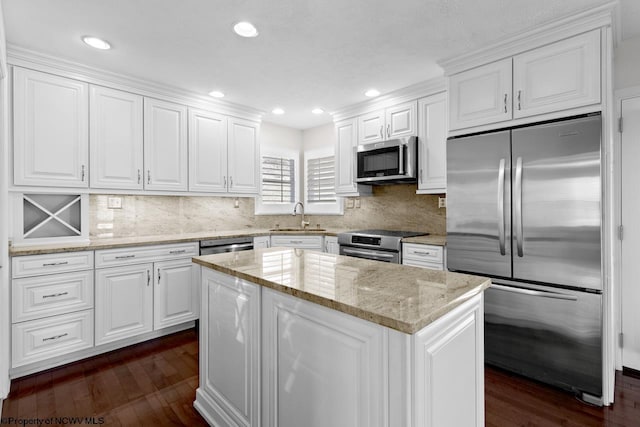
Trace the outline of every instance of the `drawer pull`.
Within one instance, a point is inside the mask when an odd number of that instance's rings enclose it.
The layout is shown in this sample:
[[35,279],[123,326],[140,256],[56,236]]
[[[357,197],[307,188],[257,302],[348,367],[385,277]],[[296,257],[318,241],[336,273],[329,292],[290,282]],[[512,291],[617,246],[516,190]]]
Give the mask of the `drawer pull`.
[[116,256],[115,259],[126,259],[135,258],[135,255],[126,255],[122,256]]
[[419,255],[423,255],[427,256],[434,255],[430,252],[418,251],[414,251],[415,254]]
[[52,298],[61,296],[68,295],[68,292],[61,292],[63,293],[58,293],[49,295],[45,295],[41,298]]
[[173,250],[168,253],[172,254],[176,254],[185,253],[186,251],[186,249],[181,249],[183,250]]
[[304,242],[300,240],[291,240],[290,243],[293,244],[301,244]]
[[65,265],[69,263],[68,261],[62,261],[62,262],[44,263],[43,262],[43,267],[54,266]]
[[65,334],[58,335],[51,337],[42,339],[43,342],[51,340],[55,340],[68,336],[68,333],[63,333]]

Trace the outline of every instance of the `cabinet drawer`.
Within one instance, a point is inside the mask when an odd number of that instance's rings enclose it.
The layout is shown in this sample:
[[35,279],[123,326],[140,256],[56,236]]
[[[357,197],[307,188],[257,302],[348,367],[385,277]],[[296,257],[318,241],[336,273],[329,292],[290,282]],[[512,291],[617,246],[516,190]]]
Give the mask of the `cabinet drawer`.
[[274,247],[278,246],[285,247],[289,247],[307,249],[322,250],[323,244],[323,236],[295,236],[279,235],[275,235],[271,237],[271,246]]
[[199,247],[197,242],[192,243],[149,246],[102,250],[96,251],[96,268],[124,265],[128,265],[174,259],[191,257],[199,255]]
[[12,277],[16,278],[66,272],[93,269],[94,263],[94,251],[82,251],[80,252],[61,253],[55,254],[21,256],[12,258]]
[[432,269],[441,271],[445,269],[444,268],[442,263],[438,263],[422,261],[410,259],[403,259],[402,265],[403,264],[404,265],[418,267]]
[[93,310],[87,310],[76,313],[61,315],[12,325],[12,368],[59,356],[80,350],[93,347]]
[[403,244],[403,255],[402,253],[403,260],[409,259],[427,262],[442,263],[443,259],[443,247],[439,246],[418,244]]
[[18,322],[89,309],[93,307],[93,270],[16,279],[12,280],[12,322]]

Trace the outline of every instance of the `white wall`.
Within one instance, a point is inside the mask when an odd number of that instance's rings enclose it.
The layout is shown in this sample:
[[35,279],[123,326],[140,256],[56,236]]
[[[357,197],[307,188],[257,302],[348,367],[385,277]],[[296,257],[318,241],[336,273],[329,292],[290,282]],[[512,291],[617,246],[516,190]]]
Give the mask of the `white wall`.
[[8,82],[6,60],[6,47],[3,12],[0,4],[0,74],[3,78],[0,82],[0,263],[1,267],[0,272],[0,412],[2,399],[6,397],[9,391],[9,350],[10,346],[9,333],[10,322],[9,317],[10,306],[9,301],[9,285],[8,274],[9,270],[8,247],[8,191],[7,187],[8,153],[8,132],[7,127],[9,115],[8,110],[9,106],[8,95]]
[[335,130],[333,122],[328,124],[305,130],[302,133],[302,142],[304,151],[310,151],[318,149],[322,149],[328,147],[335,148]]
[[635,86],[640,86],[640,36],[625,40],[619,43],[614,53],[614,89],[620,89]]

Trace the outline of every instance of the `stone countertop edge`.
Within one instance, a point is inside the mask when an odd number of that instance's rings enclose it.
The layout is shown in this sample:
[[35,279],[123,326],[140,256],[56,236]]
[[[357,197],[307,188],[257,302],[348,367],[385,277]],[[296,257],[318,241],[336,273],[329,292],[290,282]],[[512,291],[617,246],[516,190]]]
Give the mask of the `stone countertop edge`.
[[[290,287],[230,268],[204,260],[202,257],[194,257],[191,261],[204,267],[242,279],[313,303],[347,314],[352,315],[359,318],[409,335],[413,335],[470,299],[488,289],[491,285],[491,279],[475,275],[479,281],[477,285],[454,300],[432,311],[415,322],[409,322],[344,303],[315,294]],[[418,267],[405,267],[409,269]],[[376,261],[369,261],[376,264]]]
[[[168,235],[110,238],[98,238],[90,239],[90,243],[84,244],[73,243],[15,246],[9,246],[9,256],[17,256],[38,255],[82,251],[108,249],[142,246],[161,244],[186,243],[209,239],[240,237],[252,237],[276,235],[312,235],[333,236],[349,230],[343,229],[328,229],[321,231],[310,229],[306,231],[282,231],[266,229],[244,229],[240,230],[188,233]],[[446,236],[434,235],[421,236],[403,239],[403,242],[412,243],[428,244],[446,246]]]

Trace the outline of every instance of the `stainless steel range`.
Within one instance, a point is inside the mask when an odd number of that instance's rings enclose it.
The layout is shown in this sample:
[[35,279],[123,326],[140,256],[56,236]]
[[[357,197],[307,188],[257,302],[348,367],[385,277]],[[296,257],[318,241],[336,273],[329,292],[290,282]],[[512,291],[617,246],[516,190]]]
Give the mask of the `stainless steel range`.
[[401,263],[402,257],[402,247],[401,242],[403,238],[418,236],[429,234],[422,232],[401,231],[383,230],[361,230],[338,234],[338,243],[340,246],[340,255],[344,255],[392,263]]

